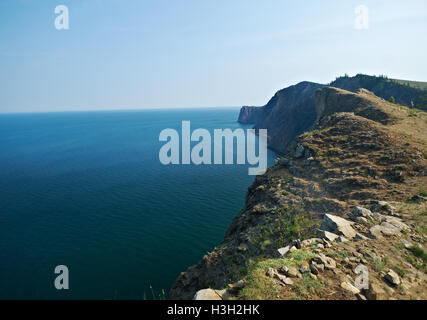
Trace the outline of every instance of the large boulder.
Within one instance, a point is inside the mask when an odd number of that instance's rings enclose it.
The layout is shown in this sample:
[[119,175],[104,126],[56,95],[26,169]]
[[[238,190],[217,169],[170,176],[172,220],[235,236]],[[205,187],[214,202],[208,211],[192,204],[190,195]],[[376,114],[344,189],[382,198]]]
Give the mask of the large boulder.
[[329,214],[325,214],[320,229],[341,235],[349,239],[353,239],[356,235],[356,232],[352,227],[353,222],[347,220],[340,217]]
[[374,226],[370,228],[369,233],[370,237],[375,239],[381,236],[391,236],[395,235],[398,236],[400,235],[402,230],[409,230],[410,228],[398,218],[389,216],[383,216],[383,218],[381,224],[377,225]]
[[400,285],[401,281],[401,280],[398,274],[394,271],[390,269],[388,273],[384,276],[384,279],[389,282],[392,286],[396,286]]
[[215,290],[211,289],[202,289],[204,290],[200,290],[194,295],[193,300],[222,300],[222,295]]

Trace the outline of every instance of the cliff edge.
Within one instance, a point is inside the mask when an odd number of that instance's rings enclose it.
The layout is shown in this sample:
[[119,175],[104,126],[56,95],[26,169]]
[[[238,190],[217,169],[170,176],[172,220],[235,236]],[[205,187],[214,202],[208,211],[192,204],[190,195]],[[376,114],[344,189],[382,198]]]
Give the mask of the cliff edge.
[[[315,110],[312,128],[292,141],[283,157],[262,176],[258,176],[248,190],[244,209],[234,218],[220,245],[179,276],[170,293],[171,299],[188,299],[213,296],[226,299],[427,299],[426,281],[426,245],[427,179],[427,113],[389,102],[364,89],[353,92],[322,86],[312,97],[302,98],[287,92],[284,98],[298,105],[306,104]],[[369,285],[360,287],[360,272],[365,274]],[[277,107],[278,103],[272,103],[270,113]]]

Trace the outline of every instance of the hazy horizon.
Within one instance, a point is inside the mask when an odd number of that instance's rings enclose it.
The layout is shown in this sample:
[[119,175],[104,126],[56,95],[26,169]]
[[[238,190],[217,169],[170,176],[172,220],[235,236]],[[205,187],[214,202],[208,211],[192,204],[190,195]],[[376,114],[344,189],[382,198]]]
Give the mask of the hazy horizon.
[[[93,1],[73,0],[35,2],[26,0],[5,0],[0,3],[0,70],[0,88],[0,113],[139,110],[148,109],[205,108],[249,105],[262,106],[279,90],[302,81],[328,83],[345,74],[386,75],[390,78],[426,82],[427,64],[421,62],[427,54],[427,44],[422,41],[427,30],[427,2],[420,0],[402,2],[381,0],[353,1],[310,1],[302,3],[279,0],[264,2],[236,0],[231,3],[226,1],[205,2],[189,0],[172,3],[154,0],[121,2],[116,0]],[[55,8],[59,5],[66,5],[69,10],[69,30],[56,30],[55,25]],[[353,26],[357,15],[354,9],[363,4],[369,8],[369,29],[358,30]]]

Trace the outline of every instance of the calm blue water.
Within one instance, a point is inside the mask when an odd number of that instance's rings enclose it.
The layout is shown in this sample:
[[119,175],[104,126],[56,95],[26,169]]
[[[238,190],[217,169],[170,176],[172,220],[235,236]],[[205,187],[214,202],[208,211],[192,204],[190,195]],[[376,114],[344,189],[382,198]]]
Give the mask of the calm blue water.
[[[179,274],[219,244],[233,217],[243,208],[245,194],[254,177],[248,176],[247,165],[185,166],[163,166],[158,159],[158,152],[163,143],[158,141],[160,131],[166,128],[174,128],[180,131],[182,120],[191,120],[192,130],[200,127],[208,129],[244,127],[236,123],[239,108],[214,109],[112,112],[89,112],[0,115],[0,299],[142,299],[145,292],[148,299],[152,298],[150,284],[157,295],[163,288],[167,293]],[[70,272],[70,291],[54,289],[54,267],[61,264],[67,265]],[[269,151],[269,164],[273,162],[274,154]]]

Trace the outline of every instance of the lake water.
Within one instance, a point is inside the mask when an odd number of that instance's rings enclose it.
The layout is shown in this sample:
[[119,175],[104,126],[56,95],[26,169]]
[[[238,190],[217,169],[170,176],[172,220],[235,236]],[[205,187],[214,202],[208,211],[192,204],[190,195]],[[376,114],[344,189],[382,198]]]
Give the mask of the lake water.
[[[180,129],[182,120],[191,120],[191,128],[220,129],[250,128],[236,123],[240,108],[210,108],[171,110],[6,114],[0,115],[0,299],[145,299],[158,298],[162,289],[168,291],[179,274],[220,243],[227,228],[236,214],[243,208],[245,194],[254,177],[248,175],[248,165],[191,165],[163,166],[159,160],[159,150],[164,143],[159,141],[159,133],[166,128]],[[54,267],[65,264],[69,269],[70,289],[58,291],[54,286]],[[268,155],[269,165],[274,161],[275,155],[269,150]]]

